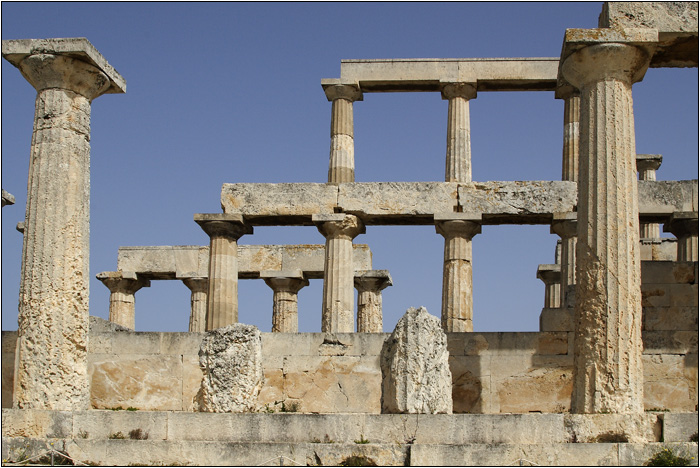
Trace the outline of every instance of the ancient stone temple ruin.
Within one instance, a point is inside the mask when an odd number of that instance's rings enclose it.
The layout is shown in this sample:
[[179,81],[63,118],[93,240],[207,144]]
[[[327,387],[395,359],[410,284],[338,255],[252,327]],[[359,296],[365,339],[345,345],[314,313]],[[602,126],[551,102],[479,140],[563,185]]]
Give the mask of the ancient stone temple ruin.
[[[122,246],[117,253],[117,270],[96,273],[110,292],[108,321],[90,316],[88,308],[89,248],[89,125],[92,100],[106,93],[125,93],[126,81],[85,38],[3,40],[2,53],[37,90],[24,234],[18,331],[2,333],[2,457],[10,461],[53,448],[79,463],[125,464],[255,465],[263,463],[336,465],[354,458],[382,465],[538,464],[543,465],[639,465],[665,446],[698,458],[698,180],[656,181],[662,155],[636,154],[631,90],[650,67],[698,67],[698,3],[608,3],[603,8],[597,29],[566,29],[560,58],[343,60],[339,78],[320,80],[331,109],[330,159],[327,183],[225,183],[221,190],[222,213],[195,213],[193,218],[210,240],[207,246]],[[355,182],[353,107],[367,92],[438,92],[448,102],[445,182]],[[493,91],[539,91],[565,102],[561,181],[472,182],[469,104],[478,94]],[[472,240],[486,224],[547,224],[559,238],[555,263],[536,268],[545,290],[539,333],[473,332]],[[430,225],[445,239],[440,323],[423,310],[410,309],[391,334],[384,331],[381,292],[393,284],[390,272],[373,266],[370,246],[352,242],[371,225]],[[189,331],[180,333],[134,332],[137,294],[155,280],[180,280],[192,291]],[[262,280],[272,289],[271,334],[238,323],[238,280]],[[316,226],[326,245],[238,245],[259,226]],[[297,294],[313,279],[323,279],[320,333],[298,333]],[[61,198],[66,209],[54,210],[54,198]],[[15,199],[3,190],[3,207]],[[116,433],[138,435],[120,441]],[[659,237],[662,229],[676,239]]]

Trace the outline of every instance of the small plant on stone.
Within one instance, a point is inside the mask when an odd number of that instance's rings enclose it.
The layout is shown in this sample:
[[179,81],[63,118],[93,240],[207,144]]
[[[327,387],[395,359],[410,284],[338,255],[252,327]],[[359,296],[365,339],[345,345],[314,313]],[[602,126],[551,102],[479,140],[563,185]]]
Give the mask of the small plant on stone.
[[370,458],[363,455],[354,455],[347,458],[342,461],[338,466],[378,466],[374,460]]
[[280,411],[284,413],[294,413],[298,412],[299,408],[299,403],[297,402],[290,402],[287,406],[284,401],[281,405]]
[[147,440],[149,436],[149,433],[139,428],[137,429],[131,430],[129,433],[129,438],[133,440]]
[[120,430],[119,432],[113,433],[108,436],[109,439],[126,439],[126,437]]
[[311,442],[312,443],[317,444],[321,443],[321,440],[317,438],[313,438]]
[[119,411],[123,410],[123,407],[121,406],[117,406],[119,407],[116,407],[108,408],[113,411]]
[[89,435],[89,433],[88,432],[84,430],[80,430],[77,435],[78,438],[83,439],[87,439]]
[[692,442],[698,442],[698,432],[696,432],[690,437],[689,441]]
[[324,439],[324,443],[335,443],[335,441],[334,440],[330,438],[328,434],[325,434]]
[[133,407],[129,407],[125,410],[128,411],[138,411],[138,408]]
[[358,440],[353,441],[357,444],[368,444],[371,442],[367,439],[365,439],[363,434],[361,434],[361,438]]
[[645,464],[647,466],[690,466],[692,458],[691,459],[677,455],[671,450],[667,448],[664,448],[649,459]]
[[624,443],[628,442],[628,437],[623,433],[616,433],[612,431],[608,431],[608,432],[600,434],[595,438],[595,442],[600,443]]

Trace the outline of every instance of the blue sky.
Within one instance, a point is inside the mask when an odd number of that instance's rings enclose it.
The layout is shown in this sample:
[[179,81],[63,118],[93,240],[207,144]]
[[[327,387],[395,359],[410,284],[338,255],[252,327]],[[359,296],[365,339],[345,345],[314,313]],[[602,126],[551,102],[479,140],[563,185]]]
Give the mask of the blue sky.
[[[116,270],[117,247],[141,245],[207,245],[208,237],[193,221],[193,213],[220,213],[220,192],[223,182],[325,182],[327,178],[331,106],[321,88],[320,79],[340,77],[340,59],[398,58],[559,57],[566,28],[596,28],[601,3],[23,3],[2,2],[2,39],[86,37],[127,80],[127,94],[102,96],[93,102],[91,145],[91,256],[90,313],[107,319],[109,290],[93,277],[98,272]],[[437,93],[366,94],[363,102],[355,103],[356,181],[444,181],[447,104]],[[480,93],[471,105],[473,180],[560,180],[561,174],[563,103],[550,92],[530,93]],[[486,226],[474,240],[474,325],[476,331],[537,331],[545,285],[534,276],[539,263],[553,263],[556,237],[547,226]],[[653,69],[633,88],[638,153],[663,153],[659,181],[698,178],[698,69]],[[17,203],[2,209],[2,330],[16,330],[22,238],[14,227],[24,216],[35,92],[14,67],[2,60],[2,187],[16,197]],[[443,238],[430,226],[371,227],[354,241],[371,245],[375,269],[389,269],[395,284],[384,291],[384,330],[390,332],[408,307],[424,305],[432,314],[440,315]],[[140,331],[187,331],[190,291],[179,281],[156,281],[136,294],[136,328]],[[239,286],[239,320],[270,331],[273,293],[261,280],[243,280]],[[255,235],[241,237],[240,244],[324,243],[324,239],[314,227],[256,228]],[[320,331],[322,280],[314,280],[299,293],[300,331]]]

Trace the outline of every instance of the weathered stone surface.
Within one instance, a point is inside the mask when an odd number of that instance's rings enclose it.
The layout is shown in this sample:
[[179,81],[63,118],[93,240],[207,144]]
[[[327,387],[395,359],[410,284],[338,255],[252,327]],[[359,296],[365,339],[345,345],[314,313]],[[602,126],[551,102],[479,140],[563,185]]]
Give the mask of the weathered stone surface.
[[677,240],[672,238],[648,238],[640,240],[640,257],[642,262],[649,261],[660,262],[677,260]]
[[15,197],[4,189],[1,190],[2,198],[2,207],[6,206],[7,205],[11,205],[15,203]]
[[692,436],[698,432],[698,412],[692,412],[690,413],[669,413],[663,415],[664,433],[664,442],[686,442],[690,441]]
[[643,355],[644,377],[644,404],[646,410],[662,409],[677,412],[696,411],[698,388],[697,384],[698,380],[697,354],[689,354],[685,355]]
[[641,180],[637,182],[639,201],[639,215],[645,219],[661,221],[665,221],[669,215],[675,212],[698,212],[698,181],[697,180],[665,181],[647,181]]
[[260,332],[255,326],[241,324],[233,324],[207,333],[200,347],[199,356],[200,367],[204,373],[198,398],[200,411],[211,412],[238,412],[251,411],[256,407],[258,395],[264,383]]
[[410,308],[399,321],[393,333],[387,340],[381,356],[382,380],[382,413],[452,413],[452,377],[449,367],[446,335],[441,329],[439,320],[428,313],[426,309],[422,307],[418,309]]
[[17,332],[8,332],[2,331],[1,374],[1,399],[3,408],[11,408],[13,403],[13,398],[14,376],[17,339]]

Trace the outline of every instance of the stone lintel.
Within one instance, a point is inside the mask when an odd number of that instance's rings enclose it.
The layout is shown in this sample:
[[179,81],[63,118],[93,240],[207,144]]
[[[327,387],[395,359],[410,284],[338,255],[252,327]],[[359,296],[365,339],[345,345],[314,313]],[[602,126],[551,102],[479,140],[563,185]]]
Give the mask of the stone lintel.
[[86,38],[52,38],[48,39],[36,39],[2,40],[2,56],[18,68],[22,60],[29,56],[39,54],[47,54],[68,56],[82,61],[94,66],[104,73],[110,79],[110,86],[105,93],[126,93],[126,81],[107,61]]
[[376,290],[380,291],[394,284],[388,270],[356,270],[354,280],[355,287],[359,289],[364,284],[371,283]]
[[482,223],[482,218],[481,214],[473,213],[463,213],[445,212],[434,214],[434,219],[435,223],[447,221],[468,221],[480,224]]
[[661,154],[636,154],[636,160],[637,170],[640,172],[649,169],[658,170],[661,164],[663,159]]
[[100,280],[114,279],[119,280],[119,279],[130,280],[138,280],[138,273],[131,271],[107,271],[96,274],[96,278]]
[[560,282],[561,270],[561,266],[557,264],[540,264],[538,266],[536,275],[538,279],[542,281],[546,284],[552,284]]
[[1,190],[2,198],[2,206],[10,205],[15,204],[15,197],[4,189]]
[[265,270],[260,272],[260,279],[277,278],[283,278],[304,279],[304,275],[301,269],[297,269],[293,270]]
[[674,212],[664,224],[663,231],[672,233],[677,237],[681,237],[689,235],[698,236],[698,220],[699,218],[697,210],[696,212]]

